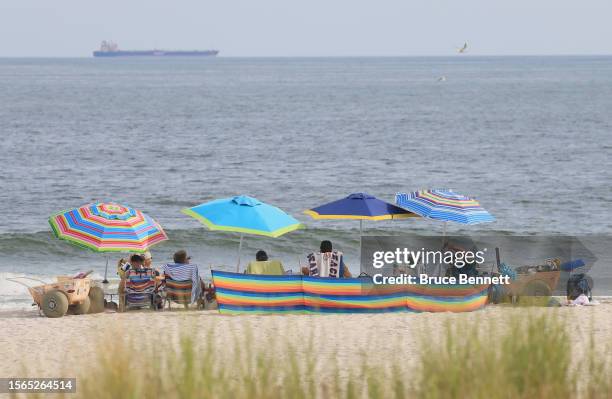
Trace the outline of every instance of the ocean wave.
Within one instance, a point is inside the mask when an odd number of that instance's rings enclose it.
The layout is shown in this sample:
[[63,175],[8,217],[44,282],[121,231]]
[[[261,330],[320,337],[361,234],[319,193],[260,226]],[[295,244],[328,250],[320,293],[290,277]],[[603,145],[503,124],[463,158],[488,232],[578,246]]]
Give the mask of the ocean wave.
[[[36,253],[51,256],[57,256],[78,257],[87,251],[54,237],[51,231],[40,231],[23,233],[8,233],[0,234],[0,257],[22,257],[26,258]],[[359,244],[359,234],[358,224],[345,228],[311,227],[290,233],[275,239],[259,236],[245,236],[250,243],[272,243],[274,247],[292,247],[313,246],[325,238],[343,247],[356,248]],[[166,229],[169,240],[159,246],[191,247],[204,245],[208,248],[217,247],[222,250],[236,245],[238,238],[237,233],[210,231],[204,228],[192,228],[188,229]],[[394,227],[369,227],[364,230],[363,235],[373,236],[398,235],[407,234],[436,235],[441,233],[441,223],[434,227],[429,223],[424,223],[420,226],[413,224],[398,229],[398,223],[393,223]],[[478,234],[480,230],[472,228],[461,228],[454,230],[452,234]],[[487,230],[485,234],[513,235],[512,232],[497,230]],[[342,227],[348,226],[345,222]]]
[[155,198],[151,200],[150,199],[150,203],[158,205],[170,206],[181,207],[191,207],[195,205],[193,202],[182,200],[175,199],[171,198],[166,198],[162,197],[160,198]]
[[[22,233],[8,233],[0,234],[0,256],[26,256],[35,253],[43,253],[47,255],[72,256],[79,256],[84,250],[54,237],[51,231],[39,231]],[[357,222],[354,227],[347,223],[331,222],[335,227],[310,227],[290,233],[275,239],[258,236],[244,236],[251,242],[273,242],[275,247],[286,245],[299,247],[304,245],[311,246],[324,239],[337,243],[342,246],[359,247],[359,230]],[[234,246],[238,241],[239,235],[235,233],[212,231],[202,228],[192,228],[188,229],[166,229],[169,240],[159,245],[182,246],[186,247],[204,245],[209,248],[217,246],[221,249]],[[363,234],[370,236],[400,235],[407,234],[434,235],[441,234],[442,223],[435,223],[404,224],[400,229],[399,222],[393,222],[384,227],[370,227],[364,228]],[[458,227],[452,234],[476,234],[485,232],[473,227]],[[500,230],[487,230],[485,234],[514,235],[512,232]]]

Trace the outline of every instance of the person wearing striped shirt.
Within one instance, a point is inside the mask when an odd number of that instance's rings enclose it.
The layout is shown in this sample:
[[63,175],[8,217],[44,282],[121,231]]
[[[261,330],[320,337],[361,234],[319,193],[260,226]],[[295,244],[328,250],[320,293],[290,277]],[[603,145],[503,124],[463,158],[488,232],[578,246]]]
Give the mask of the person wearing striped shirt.
[[190,263],[191,258],[185,250],[178,250],[173,257],[174,263],[170,263],[163,266],[162,271],[165,278],[180,281],[184,281],[191,280],[192,284],[191,303],[195,303],[200,298],[202,291],[202,282],[200,278],[198,266]]

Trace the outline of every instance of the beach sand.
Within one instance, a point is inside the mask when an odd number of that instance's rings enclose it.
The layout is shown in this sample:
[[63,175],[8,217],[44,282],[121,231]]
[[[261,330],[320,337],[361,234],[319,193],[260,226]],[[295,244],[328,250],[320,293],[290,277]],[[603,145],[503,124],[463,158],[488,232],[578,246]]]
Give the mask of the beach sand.
[[612,340],[612,301],[607,300],[597,306],[549,308],[515,308],[507,306],[490,306],[481,311],[455,314],[447,313],[344,315],[253,315],[231,316],[220,315],[215,311],[189,311],[177,310],[158,312],[133,311],[126,313],[107,313],[50,319],[38,316],[37,310],[7,311],[0,312],[0,346],[1,350],[0,377],[75,377],[95,361],[99,350],[113,351],[119,341],[137,338],[133,345],[153,341],[162,348],[169,343],[175,345],[181,332],[192,336],[201,342],[210,340],[210,333],[216,337],[215,347],[222,351],[252,334],[251,341],[265,343],[271,341],[295,344],[298,351],[306,351],[310,337],[315,339],[317,367],[323,370],[328,361],[336,362],[344,373],[363,364],[363,356],[367,356],[367,363],[373,367],[386,365],[392,361],[413,362],[417,359],[419,340],[425,337],[435,339],[443,330],[445,323],[476,323],[485,335],[497,334],[486,320],[503,329],[504,323],[512,316],[526,317],[527,312],[557,314],[566,322],[571,333],[572,346],[579,354],[586,349],[590,332],[594,333],[596,344],[603,350],[609,350],[609,344]]

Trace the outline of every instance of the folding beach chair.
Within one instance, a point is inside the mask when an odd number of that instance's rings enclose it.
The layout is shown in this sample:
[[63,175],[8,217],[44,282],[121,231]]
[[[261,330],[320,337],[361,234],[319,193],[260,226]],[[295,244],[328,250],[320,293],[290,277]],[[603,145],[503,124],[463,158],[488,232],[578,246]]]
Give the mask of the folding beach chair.
[[193,285],[191,280],[174,280],[166,277],[164,285],[164,308],[168,305],[169,310],[172,302],[182,304],[186,310],[191,302],[192,289]]
[[133,308],[147,308],[155,309],[156,286],[155,281],[155,275],[152,269],[134,270],[129,269],[125,275],[125,286],[123,295],[120,295],[119,301],[120,299],[119,311],[124,311]]

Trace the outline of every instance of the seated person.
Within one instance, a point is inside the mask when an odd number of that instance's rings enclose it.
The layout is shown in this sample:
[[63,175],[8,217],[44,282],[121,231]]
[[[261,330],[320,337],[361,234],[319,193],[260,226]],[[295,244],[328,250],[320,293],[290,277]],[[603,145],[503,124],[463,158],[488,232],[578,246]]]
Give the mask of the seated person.
[[152,262],[153,260],[152,255],[150,251],[147,251],[142,254],[144,268],[148,269],[152,269],[155,276],[159,276],[160,274],[158,270],[154,268],[153,269]]
[[118,294],[123,294],[125,290],[126,274],[128,270],[145,270],[144,263],[144,258],[138,254],[134,254],[129,258],[129,262],[124,259],[120,259],[118,263],[118,273],[121,279],[119,283],[118,290]]
[[142,255],[143,259],[143,263],[145,268],[152,268],[152,259],[153,261],[152,255],[150,251],[145,251]]
[[163,266],[162,271],[165,278],[177,281],[185,281],[190,280],[192,283],[191,304],[195,302],[201,297],[203,283],[200,278],[198,266],[190,263],[191,256],[190,258],[185,250],[180,250],[175,253],[173,258],[174,262]]
[[308,267],[302,267],[302,275],[317,277],[350,278],[351,274],[344,262],[342,252],[335,250],[333,250],[331,241],[325,240],[320,243],[320,252],[307,255]]
[[273,275],[284,275],[285,273],[282,264],[279,260],[269,260],[266,252],[260,249],[256,254],[256,261],[251,261],[248,265],[246,270],[246,274]]
[[124,257],[118,261],[117,268],[117,273],[121,279],[125,278],[125,272],[130,269],[141,270],[147,268],[145,265],[145,259],[143,255],[139,254],[132,254],[127,261]]
[[[459,279],[461,275],[465,275],[469,277],[475,277],[479,275],[477,268],[478,263],[474,261],[470,263],[465,262],[456,264],[452,264],[448,266],[445,275],[448,277],[453,277]],[[450,243],[446,243],[444,247],[443,246],[443,251],[450,251],[456,254],[459,253],[464,253],[467,251],[461,246]],[[477,247],[473,246],[472,252],[476,252],[478,251]]]

